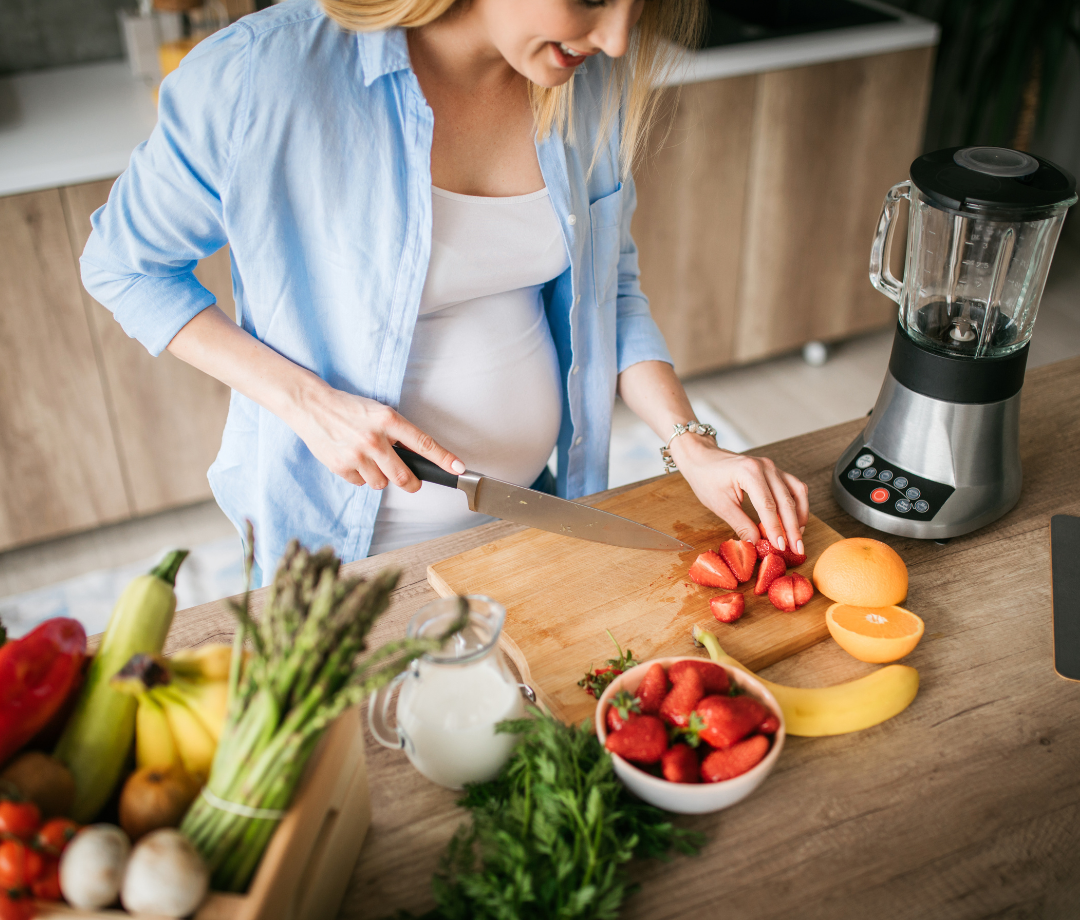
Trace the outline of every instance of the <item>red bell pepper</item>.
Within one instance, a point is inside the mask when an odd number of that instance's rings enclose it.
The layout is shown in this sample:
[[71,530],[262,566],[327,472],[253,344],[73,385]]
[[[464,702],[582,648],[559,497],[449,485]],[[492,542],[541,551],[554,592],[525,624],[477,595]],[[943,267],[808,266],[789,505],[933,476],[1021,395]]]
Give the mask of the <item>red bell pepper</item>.
[[0,765],[35,735],[61,707],[69,693],[79,682],[82,663],[86,655],[86,635],[83,627],[78,621],[68,618],[54,618],[44,622],[20,639],[9,641],[0,647]]

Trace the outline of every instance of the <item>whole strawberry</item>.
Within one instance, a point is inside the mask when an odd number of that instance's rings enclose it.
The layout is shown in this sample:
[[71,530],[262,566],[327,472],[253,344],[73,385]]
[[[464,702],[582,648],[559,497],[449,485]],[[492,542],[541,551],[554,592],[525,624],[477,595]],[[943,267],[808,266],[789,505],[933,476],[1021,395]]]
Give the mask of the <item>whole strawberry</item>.
[[768,717],[769,712],[765,706],[752,697],[743,695],[735,697],[711,696],[702,699],[694,709],[702,724],[698,732],[701,739],[717,749],[726,749],[736,744],[756,729]]
[[675,743],[662,756],[661,765],[664,777],[668,782],[681,783],[700,783],[700,771],[697,753],[685,743]]
[[605,744],[607,750],[622,757],[626,760],[641,764],[651,764],[659,762],[668,747],[667,732],[663,722],[657,716],[643,715],[626,723],[621,729],[608,735]]
[[730,687],[730,681],[726,670],[714,662],[702,659],[685,659],[671,665],[668,671],[668,676],[672,682],[677,682],[684,671],[688,669],[696,669],[701,676],[705,695],[716,694],[728,694]]
[[702,677],[696,668],[687,668],[680,673],[679,678],[665,698],[660,708],[660,717],[670,725],[677,727],[686,727],[689,723],[691,713],[705,694]]
[[653,663],[647,671],[635,694],[642,714],[658,715],[662,703],[668,692],[669,686],[668,676],[663,667],[658,663]]
[[624,652],[609,630],[606,631],[614,644],[619,654],[618,658],[607,660],[605,665],[586,673],[584,677],[577,684],[598,700],[609,684],[618,676],[638,663],[633,657],[633,652],[629,648]]
[[700,774],[703,782],[717,782],[737,777],[747,772],[759,763],[766,755],[769,749],[769,739],[762,735],[755,735],[725,750],[716,750],[705,757],[700,766]]
[[639,700],[623,689],[617,693],[612,699],[606,713],[606,720],[609,730],[613,732],[620,730],[626,723],[638,717],[641,713]]

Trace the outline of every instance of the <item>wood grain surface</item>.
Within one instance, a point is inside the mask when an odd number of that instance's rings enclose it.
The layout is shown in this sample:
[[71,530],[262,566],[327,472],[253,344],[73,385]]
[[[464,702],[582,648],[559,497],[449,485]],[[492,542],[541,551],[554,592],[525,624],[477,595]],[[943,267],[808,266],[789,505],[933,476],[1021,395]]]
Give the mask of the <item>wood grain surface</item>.
[[81,287],[67,237],[60,193],[54,189],[0,198],[0,471],[0,549],[119,520],[129,513],[119,462],[110,428],[106,399],[80,294]]
[[[861,419],[757,449],[809,483],[812,513],[846,536],[877,536],[898,550],[911,572],[908,606],[926,620],[926,636],[906,662],[920,669],[921,693],[907,711],[880,726],[844,737],[788,739],[776,770],[753,796],[724,813],[677,820],[705,832],[710,840],[701,856],[633,867],[640,890],[623,905],[626,918],[724,917],[729,920],[973,920],[990,917],[1076,920],[1080,888],[1080,687],[1053,674],[1047,524],[1052,513],[1080,514],[1080,364],[1080,357],[1029,371],[1023,393],[1020,429],[1025,485],[1018,505],[995,524],[942,545],[880,534],[849,518],[832,499],[829,484],[834,461],[865,424]],[[430,878],[463,813],[454,805],[457,795],[423,780],[400,751],[388,751],[366,736],[373,821],[338,917],[381,918],[400,908],[421,912],[431,907]],[[427,565],[521,530],[498,523],[351,564],[351,572],[371,572],[391,563],[404,570],[390,609],[375,628],[374,642],[400,637],[411,614],[437,596],[425,580]],[[768,679],[793,685],[822,686],[857,677],[872,670],[827,640],[763,671]],[[229,638],[233,624],[223,602],[177,613],[169,648]]]
[[[140,515],[211,498],[206,474],[218,451],[231,395],[227,386],[165,352],[153,358],[140,343],[128,337],[111,313],[82,290],[87,319],[93,332],[108,393],[113,428],[132,514]],[[107,200],[113,179],[61,188],[72,252],[80,255],[90,234],[90,215]],[[227,246],[198,263],[194,275],[216,296],[219,306],[230,316],[235,315],[229,252]]]
[[[736,536],[732,530],[698,501],[683,477],[677,473],[606,499],[596,506],[673,535],[696,548],[680,553],[614,547],[530,529],[430,565],[427,578],[439,595],[484,594],[507,606],[502,645],[524,681],[534,689],[540,702],[561,720],[575,723],[592,717],[596,701],[576,684],[585,672],[618,655],[605,631],[609,629],[624,649],[630,648],[638,661],[686,653],[687,637],[696,622],[716,632],[726,652],[755,671],[802,651],[829,635],[824,616],[831,601],[819,594],[793,614],[779,611],[763,596],[753,595],[754,580],[740,586],[747,612],[737,623],[719,624],[710,614],[709,599],[728,592],[696,585],[687,574],[698,554]],[[820,553],[841,536],[812,515],[803,537],[808,560],[795,570],[808,577]]]

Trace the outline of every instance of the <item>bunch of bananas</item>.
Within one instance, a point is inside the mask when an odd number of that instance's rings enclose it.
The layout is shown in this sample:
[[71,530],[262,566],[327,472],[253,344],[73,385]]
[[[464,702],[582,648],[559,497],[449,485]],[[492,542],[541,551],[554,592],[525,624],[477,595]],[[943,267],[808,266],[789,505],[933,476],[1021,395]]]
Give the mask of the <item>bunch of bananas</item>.
[[135,655],[110,681],[115,689],[134,695],[138,702],[136,717],[136,762],[138,768],[180,765],[189,773],[204,780],[209,773],[226,715],[228,700],[228,679],[232,649],[227,645],[208,645],[196,649],[180,651],[170,657],[143,654]]

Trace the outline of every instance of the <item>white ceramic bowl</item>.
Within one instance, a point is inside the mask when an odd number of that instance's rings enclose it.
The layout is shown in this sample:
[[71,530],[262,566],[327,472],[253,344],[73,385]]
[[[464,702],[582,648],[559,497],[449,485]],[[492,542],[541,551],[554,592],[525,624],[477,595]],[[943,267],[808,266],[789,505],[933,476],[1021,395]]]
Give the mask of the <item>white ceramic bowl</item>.
[[[738,669],[719,664],[728,672],[730,679],[769,708],[779,718],[780,726],[774,736],[772,745],[765,758],[745,774],[720,782],[695,784],[673,783],[645,772],[618,755],[611,754],[615,772],[628,789],[644,801],[671,812],[685,814],[697,814],[715,812],[731,806],[750,795],[773,769],[784,744],[785,726],[782,712],[774,697],[756,678]],[[615,678],[598,701],[595,718],[596,730],[601,744],[605,744],[607,733],[606,712],[613,696],[623,689],[634,693],[651,665],[658,662],[667,670],[675,663],[684,660],[708,661],[697,655],[653,659],[634,667]]]

